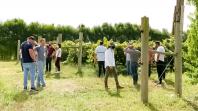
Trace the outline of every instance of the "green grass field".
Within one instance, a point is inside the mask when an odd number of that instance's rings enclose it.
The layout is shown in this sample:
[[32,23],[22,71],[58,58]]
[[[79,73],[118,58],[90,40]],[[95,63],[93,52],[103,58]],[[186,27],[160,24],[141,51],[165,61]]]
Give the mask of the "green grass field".
[[166,85],[163,87],[158,87],[154,84],[154,80],[158,79],[154,73],[151,80],[149,80],[149,103],[146,105],[142,104],[140,100],[140,90],[131,85],[132,81],[130,76],[119,76],[119,80],[122,86],[126,87],[119,92],[119,95],[116,91],[113,77],[109,79],[110,86],[110,91],[106,92],[104,89],[103,78],[97,78],[94,70],[91,66],[87,66],[83,68],[83,77],[79,77],[79,76],[75,74],[78,69],[74,66],[62,66],[62,71],[60,77],[59,77],[54,74],[48,74],[46,77],[46,82],[47,88],[41,89],[37,94],[33,94],[28,91],[23,93],[23,75],[21,71],[20,64],[16,65],[15,62],[0,62],[0,111],[198,111],[198,85],[193,85],[189,84],[187,77],[183,77],[184,84],[183,85],[183,97],[179,98],[175,96],[174,89],[174,74],[168,74]]

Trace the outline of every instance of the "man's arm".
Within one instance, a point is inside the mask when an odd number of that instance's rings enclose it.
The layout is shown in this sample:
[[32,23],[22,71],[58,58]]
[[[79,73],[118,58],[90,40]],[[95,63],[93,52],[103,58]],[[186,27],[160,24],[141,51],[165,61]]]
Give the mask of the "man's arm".
[[29,52],[30,56],[33,60],[34,62],[35,60],[35,54],[33,49],[29,49]]

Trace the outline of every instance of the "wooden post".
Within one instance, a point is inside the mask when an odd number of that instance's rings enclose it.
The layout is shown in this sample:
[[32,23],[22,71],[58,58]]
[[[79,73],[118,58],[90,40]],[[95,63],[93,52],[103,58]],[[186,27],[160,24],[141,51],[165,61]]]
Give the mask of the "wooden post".
[[149,18],[147,17],[142,17],[141,22],[141,29],[142,27],[141,32],[142,30],[141,37],[141,60],[142,64],[141,69],[141,99],[143,103],[148,103],[148,49],[149,45],[148,47],[149,35]]
[[82,49],[83,37],[83,33],[81,31],[79,34],[79,48],[78,61],[78,72],[76,73],[82,74],[82,68],[81,70],[82,62]]
[[58,34],[57,40],[57,44],[61,44],[62,42],[62,34]]
[[20,59],[20,40],[18,40],[17,51],[17,63]]
[[176,94],[180,97],[182,96],[182,41],[183,25],[183,20],[184,16],[183,18],[184,10],[184,0],[177,0],[177,4],[175,9],[176,9],[174,24],[175,26],[174,32],[175,40],[175,54],[176,52],[175,61],[175,90]]

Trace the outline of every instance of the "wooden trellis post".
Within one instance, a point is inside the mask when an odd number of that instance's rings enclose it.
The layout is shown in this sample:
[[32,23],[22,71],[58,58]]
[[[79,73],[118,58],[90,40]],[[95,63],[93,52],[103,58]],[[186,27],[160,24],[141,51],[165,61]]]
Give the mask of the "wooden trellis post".
[[141,32],[142,30],[141,37],[141,63],[142,61],[141,70],[141,99],[143,103],[148,103],[148,49],[149,33],[149,18],[147,17],[142,17],[141,22]]
[[82,68],[81,70],[82,62],[82,52],[83,38],[83,33],[81,31],[79,34],[79,48],[78,61],[78,72],[76,73],[82,74]]
[[172,27],[174,27],[173,31],[174,29],[175,43],[175,54],[176,52],[175,61],[175,90],[176,94],[180,97],[182,96],[182,39],[183,27],[184,11],[184,0],[177,0],[177,3],[175,9],[174,22],[174,26]]
[[62,34],[58,34],[57,40],[57,44],[61,44],[62,42]]
[[17,51],[17,61],[21,60],[20,59],[20,40],[18,40]]

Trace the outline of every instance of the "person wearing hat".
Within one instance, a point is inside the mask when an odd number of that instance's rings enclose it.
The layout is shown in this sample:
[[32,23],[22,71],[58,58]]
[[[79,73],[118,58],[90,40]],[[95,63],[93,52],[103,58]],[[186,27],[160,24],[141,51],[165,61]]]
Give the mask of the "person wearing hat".
[[21,47],[22,59],[23,64],[24,80],[24,90],[27,90],[28,73],[30,72],[31,82],[31,90],[33,91],[37,91],[36,87],[35,89],[35,83],[34,85],[35,79],[35,63],[36,59],[35,58],[35,54],[33,49],[33,45],[35,40],[33,36],[31,36],[27,38],[27,41],[22,43]]
[[98,66],[99,70],[99,74],[98,77],[100,77],[103,69],[104,76],[105,74],[105,52],[107,49],[103,44],[103,42],[101,41],[99,46],[97,47],[95,51],[97,58]]
[[111,72],[113,75],[116,83],[116,87],[118,91],[120,89],[124,87],[121,87],[118,81],[118,76],[116,71],[115,62],[114,51],[115,45],[112,43],[111,42],[108,48],[105,52],[105,63],[106,73],[104,82],[105,84],[105,89],[108,90],[108,78]]

